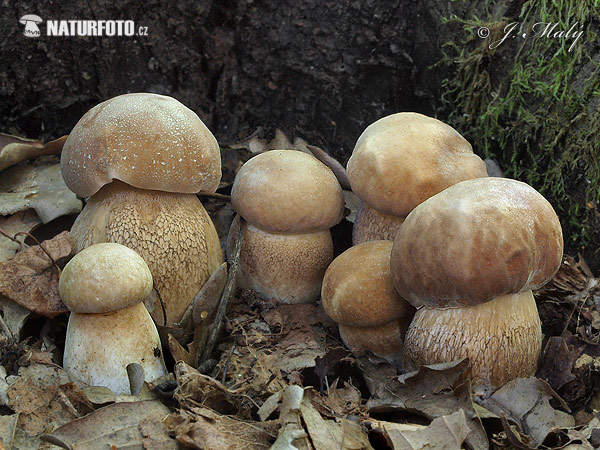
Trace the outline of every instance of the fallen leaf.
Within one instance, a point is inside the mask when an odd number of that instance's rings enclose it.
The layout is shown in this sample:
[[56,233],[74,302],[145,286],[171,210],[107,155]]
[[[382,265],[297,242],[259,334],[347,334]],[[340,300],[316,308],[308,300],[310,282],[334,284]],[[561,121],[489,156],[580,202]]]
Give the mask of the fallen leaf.
[[65,141],[68,136],[62,136],[62,137],[44,144],[40,141],[23,138],[3,133],[0,133],[0,172],[5,169],[22,161],[40,156],[54,154],[59,154],[62,150]]
[[325,420],[319,413],[312,404],[309,397],[305,395],[302,400],[300,408],[301,415],[312,444],[316,449],[323,450],[336,450],[342,448],[342,436],[343,432],[340,425],[331,420]]
[[2,322],[2,326],[9,334],[8,338],[15,344],[19,342],[21,331],[27,319],[32,312],[25,308],[5,297],[0,294],[0,309],[2,312],[2,316],[0,319]]
[[73,449],[77,448],[94,449],[137,447],[141,449],[144,438],[139,426],[146,418],[151,417],[156,421],[161,421],[170,413],[169,409],[158,400],[111,404],[83,417],[73,420],[48,434],[41,436],[42,440],[66,449]]
[[536,376],[548,382],[552,389],[557,391],[567,384],[575,380],[576,376],[572,372],[575,362],[584,350],[583,347],[577,348],[569,347],[562,336],[551,336],[547,342],[541,357]]
[[34,166],[18,166],[3,172],[0,181],[0,215],[9,215],[32,208],[37,213],[43,224],[47,223],[60,216],[80,213],[82,207],[82,203],[73,192],[68,189],[62,178],[59,163],[50,165]]
[[41,221],[33,209],[27,209],[6,217],[0,217],[0,230],[14,239],[12,239],[0,234],[0,262],[8,259],[14,256],[15,254],[22,246],[19,242],[24,242],[27,236],[25,234],[17,235],[19,233],[29,233],[35,229],[41,222]]
[[0,443],[2,446],[0,449],[4,450],[5,449],[19,448],[14,445],[15,435],[17,430],[18,414],[14,414],[10,415],[0,415]]
[[165,419],[164,424],[170,434],[176,436],[177,442],[187,447],[198,449],[217,449],[230,450],[248,448],[269,448],[275,439],[278,423],[274,421],[262,423],[248,423],[232,417],[221,415],[207,408],[201,407],[193,407],[188,410],[181,410],[172,414]]
[[[51,318],[68,311],[61,299],[58,290],[58,283],[59,275],[57,269],[46,253],[38,246],[33,246],[18,253],[12,258],[6,261],[0,262],[0,294],[12,301],[33,312]],[[49,240],[42,242],[41,246],[57,261],[70,255],[72,250],[69,238],[69,233],[65,231]]]
[[433,420],[429,426],[415,425],[386,422],[377,422],[377,425],[383,429],[388,435],[395,449],[420,450],[429,448],[438,450],[460,450],[465,439],[470,432],[465,415],[462,409],[449,415],[439,417]]
[[342,189],[350,191],[351,189],[350,183],[348,179],[346,170],[339,161],[338,161],[322,149],[316,146],[312,145],[307,145],[307,148],[311,153],[314,156],[330,168],[338,180],[342,188]]
[[147,400],[154,400],[158,398],[148,387],[147,383],[144,384],[139,394],[135,396],[126,394],[116,394],[111,390],[105,387],[99,386],[83,386],[81,389],[88,400],[95,406],[104,406],[111,403],[131,402],[135,402]]
[[552,389],[546,382],[534,377],[512,380],[492,394],[489,398],[485,399],[480,402],[485,408],[499,416],[508,419],[517,425],[520,432],[530,437],[531,441],[531,447],[536,448],[543,443],[547,436],[553,431],[573,427],[576,422],[571,415],[553,408],[550,404],[550,400],[554,399],[560,402],[564,408],[568,408],[566,404]]
[[462,384],[461,378],[469,360],[454,361],[454,362],[421,366],[418,371],[412,372],[390,380],[379,388],[367,403],[370,413],[383,412],[406,411],[417,414],[431,420],[453,413],[462,409],[465,414],[470,432],[466,440],[467,444],[474,449],[485,449],[489,447],[488,439],[479,417],[474,409],[469,384]]

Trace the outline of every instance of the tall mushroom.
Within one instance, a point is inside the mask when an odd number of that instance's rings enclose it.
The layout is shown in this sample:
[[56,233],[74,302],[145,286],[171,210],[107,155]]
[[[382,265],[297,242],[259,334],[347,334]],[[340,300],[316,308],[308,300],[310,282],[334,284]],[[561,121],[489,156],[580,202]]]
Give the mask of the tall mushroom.
[[[244,226],[240,259],[239,286],[254,290],[267,298],[275,298],[284,303],[308,303],[318,299],[325,270],[333,258],[333,243],[329,228],[341,221],[344,206],[341,187],[332,171],[313,156],[294,150],[273,150],[255,156],[243,165],[236,177],[232,190],[232,205],[236,212],[247,221]],[[235,236],[239,227],[239,219],[235,219],[229,236]]]
[[59,281],[59,290],[62,300],[71,312],[67,329],[63,362],[64,369],[76,382],[96,386],[104,386],[118,393],[130,393],[129,382],[126,368],[129,363],[139,363],[144,370],[146,382],[167,374],[161,351],[161,345],[157,330],[143,302],[152,290],[152,278],[149,268],[141,257],[131,249],[116,243],[105,243],[91,246],[77,254],[64,268]]
[[211,274],[224,260],[217,233],[207,213],[195,194],[200,191],[215,192],[221,176],[220,150],[216,139],[195,113],[173,98],[149,93],[137,93],[118,96],[95,106],[80,119],[65,142],[61,158],[61,170],[67,186],[81,197],[91,197],[72,227],[71,238],[76,252],[96,243],[115,242],[128,246],[140,254],[148,264],[154,279],[155,297],[147,306],[155,320],[162,325],[171,325],[180,320],[193,298]]
[[481,178],[461,182],[426,200],[409,214],[396,236],[391,255],[391,272],[399,294],[418,309],[406,334],[404,345],[404,361],[408,368],[469,357],[468,376],[476,385],[501,386],[513,378],[531,376],[536,370],[542,339],[540,321],[532,291],[548,282],[559,269],[563,250],[562,230],[556,214],[546,199],[529,185],[518,181],[499,178]]
[[401,358],[403,338],[414,313],[414,308],[400,296],[394,287],[390,272],[390,255],[393,243],[389,241],[370,241],[352,247],[334,259],[326,270],[322,286],[322,303],[325,311],[339,326],[340,335],[346,346],[359,356],[369,351],[381,357],[396,361]]
[[385,117],[368,126],[358,139],[347,165],[348,176],[352,189],[361,200],[353,230],[353,245],[372,240],[393,240],[398,229],[411,210],[423,201],[446,188],[463,180],[487,176],[484,162],[474,153],[469,142],[450,126],[438,120],[418,113],[404,112]]

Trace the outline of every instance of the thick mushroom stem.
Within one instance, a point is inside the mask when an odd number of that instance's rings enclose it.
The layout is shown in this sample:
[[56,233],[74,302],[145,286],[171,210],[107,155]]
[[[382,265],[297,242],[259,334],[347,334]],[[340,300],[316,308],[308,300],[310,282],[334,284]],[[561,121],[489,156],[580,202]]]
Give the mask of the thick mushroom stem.
[[160,339],[156,328],[148,312],[142,303],[138,303],[133,306],[107,313],[86,314],[71,312],[66,335],[63,362],[64,368],[76,382],[94,386],[104,386],[119,394],[130,394],[130,387],[126,368],[129,363],[139,363],[145,371],[145,381],[151,381],[167,373],[162,355]]
[[[319,296],[324,273],[333,258],[333,243],[329,228],[323,231],[299,233],[271,233],[260,229],[246,222],[243,230],[238,279],[239,287],[253,290],[266,298],[274,298],[283,303],[293,304],[314,302]],[[230,228],[228,246],[233,244],[231,237],[237,235],[239,227],[238,215]]]
[[405,337],[403,361],[406,369],[413,370],[422,365],[446,362],[469,357],[469,365],[464,376],[472,381],[473,386],[480,385],[498,387],[515,378],[532,376],[536,370],[541,349],[542,337],[540,319],[532,291],[526,291],[516,294],[502,295],[488,302],[474,306],[443,308],[421,307],[416,313]]
[[92,196],[72,227],[71,238],[75,253],[96,243],[113,242],[127,246],[139,253],[149,266],[154,282],[154,287],[158,295],[154,296],[154,303],[147,306],[157,323],[169,326],[180,320],[196,294],[212,273],[224,261],[217,233],[210,218],[195,194],[183,194],[139,189],[115,180]]
[[356,217],[353,228],[352,237],[353,246],[364,242],[380,240],[388,240],[393,241],[398,230],[404,221],[404,217],[401,217],[382,213],[368,205],[365,201],[361,201],[358,208]]

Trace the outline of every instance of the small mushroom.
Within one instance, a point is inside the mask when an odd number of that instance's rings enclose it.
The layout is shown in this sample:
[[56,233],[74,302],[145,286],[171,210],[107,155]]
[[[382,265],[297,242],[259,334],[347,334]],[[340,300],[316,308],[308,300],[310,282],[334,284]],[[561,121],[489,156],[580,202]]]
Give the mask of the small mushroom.
[[410,213],[397,234],[391,254],[391,271],[395,286],[401,296],[416,307],[417,311],[405,337],[403,360],[408,368],[466,358],[470,358],[466,376],[476,385],[498,387],[515,378],[531,376],[535,373],[542,340],[540,321],[532,291],[542,286],[554,276],[560,266],[563,249],[562,231],[557,215],[546,199],[529,185],[515,180],[489,177],[463,181],[424,201]]
[[353,230],[353,245],[366,241],[385,239],[393,240],[399,227],[412,209],[425,200],[452,185],[464,180],[487,176],[485,164],[473,151],[469,142],[450,126],[438,120],[418,113],[404,112],[385,117],[368,126],[358,139],[347,165],[348,178],[353,191],[361,200]]
[[381,357],[395,361],[400,360],[404,335],[414,313],[414,308],[400,296],[394,287],[390,272],[390,255],[393,243],[389,241],[370,241],[350,248],[333,260],[325,273],[322,288],[322,303],[325,311],[339,326],[340,335],[346,346],[359,356],[369,351]]
[[42,18],[36,15],[32,14],[28,14],[21,17],[19,21],[20,23],[25,25],[25,28],[23,32],[24,35],[30,37],[39,37],[41,33],[37,24],[42,23]]
[[64,370],[78,383],[94,386],[104,386],[119,394],[130,394],[130,386],[126,368],[129,363],[138,363],[145,371],[145,381],[151,381],[167,373],[161,351],[161,342],[154,322],[142,302],[152,292],[152,278],[149,268],[141,257],[131,249],[116,243],[104,243],[90,246],[79,253],[65,266],[59,281],[59,290],[62,300],[71,312],[68,323],[63,360]]
[[[247,221],[244,225],[240,258],[239,285],[244,288],[251,289],[268,298],[274,298],[284,303],[308,303],[318,299],[325,270],[333,258],[333,243],[329,228],[341,221],[344,205],[341,187],[332,171],[313,156],[294,150],[273,150],[255,156],[243,165],[236,177],[232,190],[232,204],[235,211]],[[235,219],[230,231],[229,247],[239,229],[239,219]]]
[[61,170],[67,186],[81,197],[92,196],[72,227],[71,237],[76,253],[95,243],[114,242],[128,246],[140,254],[148,264],[153,276],[156,293],[147,306],[157,323],[169,326],[180,320],[194,297],[212,273],[224,261],[216,229],[195,193],[202,191],[215,192],[221,176],[220,150],[217,141],[195,113],[173,98],[154,94],[138,93],[118,96],[96,106],[86,113],[75,126],[65,143],[61,157]]

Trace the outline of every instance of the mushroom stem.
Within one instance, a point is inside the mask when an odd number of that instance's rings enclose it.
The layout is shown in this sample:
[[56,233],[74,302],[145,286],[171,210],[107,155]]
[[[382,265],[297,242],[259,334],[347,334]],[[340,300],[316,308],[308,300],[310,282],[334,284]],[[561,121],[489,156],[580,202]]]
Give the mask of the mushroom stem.
[[71,313],[66,333],[64,356],[64,368],[75,381],[93,386],[104,386],[119,394],[130,394],[130,384],[126,366],[131,363],[138,363],[145,371],[145,381],[151,381],[167,373],[162,355],[160,338],[153,322],[143,303],[138,303],[132,306],[108,313]]
[[[298,233],[271,233],[260,229],[246,222],[243,226],[243,233],[240,258],[239,287],[253,290],[267,298],[275,298],[284,303],[310,303],[318,298],[321,290],[321,285],[325,271],[333,258],[333,243],[329,229],[322,231]],[[239,228],[239,215],[232,224],[229,234],[229,244],[230,248]]]
[[353,228],[352,237],[353,246],[364,242],[380,240],[394,240],[398,230],[404,221],[404,217],[401,217],[393,215],[385,214],[369,206],[366,202],[361,200],[358,208],[356,217]]
[[502,295],[488,302],[474,306],[446,308],[421,307],[416,313],[405,337],[403,362],[408,370],[416,370],[420,365],[446,362],[469,357],[469,365],[464,377],[471,379],[473,386],[481,384],[498,387],[515,378],[532,376],[535,372],[541,349],[542,337],[540,320],[532,290],[514,294]]

